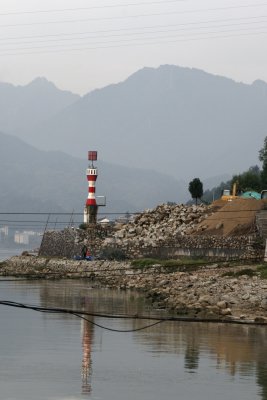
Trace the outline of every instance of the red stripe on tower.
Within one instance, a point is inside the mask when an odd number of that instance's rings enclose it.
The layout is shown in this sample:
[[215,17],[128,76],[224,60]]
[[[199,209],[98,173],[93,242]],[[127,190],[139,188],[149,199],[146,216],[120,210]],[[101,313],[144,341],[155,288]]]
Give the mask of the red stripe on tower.
[[87,199],[86,204],[86,206],[96,206],[96,200],[94,199]]
[[[96,181],[97,177],[97,175],[90,175],[90,180],[92,181]],[[89,175],[87,175],[87,179],[89,182]]]

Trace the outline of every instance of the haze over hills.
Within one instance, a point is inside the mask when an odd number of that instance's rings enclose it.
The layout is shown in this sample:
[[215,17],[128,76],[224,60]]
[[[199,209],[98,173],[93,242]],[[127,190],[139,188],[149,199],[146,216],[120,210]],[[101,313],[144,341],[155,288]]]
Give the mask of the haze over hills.
[[[82,212],[87,196],[87,181],[85,171],[87,167],[87,160],[76,158],[61,152],[56,152],[41,151],[13,136],[0,133],[0,212],[52,212],[71,211]],[[153,171],[122,167],[98,161],[99,175],[97,183],[97,195],[107,195],[107,207],[101,208],[99,212],[127,212],[139,211],[167,201],[183,202],[188,198],[188,192],[184,190],[182,183],[169,176]]]
[[52,83],[43,78],[38,78],[24,86],[16,86],[9,84],[0,82],[0,131],[8,133],[18,132],[20,136],[25,136],[27,132],[31,129],[35,132],[35,126],[51,117],[75,102],[81,97],[79,96],[67,91],[60,90]]
[[262,146],[266,134],[267,118],[267,83],[258,80],[251,85],[235,82],[230,79],[209,74],[199,70],[166,65],[156,69],[146,68],[138,71],[123,82],[94,91],[79,99],[34,128],[30,126],[28,130],[14,131],[16,135],[39,148],[47,150],[60,150],[82,158],[88,149],[97,149],[103,160],[127,166],[152,169],[186,181],[197,176],[203,179],[218,175],[239,173],[258,162],[258,151]]

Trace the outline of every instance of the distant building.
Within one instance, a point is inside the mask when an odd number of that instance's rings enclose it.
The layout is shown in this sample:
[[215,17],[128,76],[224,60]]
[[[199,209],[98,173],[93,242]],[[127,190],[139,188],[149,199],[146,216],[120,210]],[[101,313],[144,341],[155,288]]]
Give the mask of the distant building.
[[21,244],[28,245],[29,243],[29,235],[27,233],[21,232],[16,231],[14,235],[14,242],[17,244]]
[[9,227],[8,226],[4,226],[0,228],[0,233],[4,236],[8,236],[9,232]]
[[14,235],[14,242],[18,244],[29,245],[32,240],[38,237],[40,237],[40,233],[39,232],[31,231],[27,231],[19,232],[21,231],[16,231]]

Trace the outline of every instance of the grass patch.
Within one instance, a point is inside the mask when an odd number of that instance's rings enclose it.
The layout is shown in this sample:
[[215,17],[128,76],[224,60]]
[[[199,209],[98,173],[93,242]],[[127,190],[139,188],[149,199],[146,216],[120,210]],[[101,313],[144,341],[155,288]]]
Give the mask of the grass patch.
[[249,268],[247,268],[242,270],[236,271],[232,271],[226,272],[221,276],[230,277],[239,277],[245,275],[249,276],[250,277],[257,275],[257,271],[253,270]]
[[138,268],[142,268],[149,267],[155,264],[159,264],[159,260],[148,258],[143,258],[145,259],[140,259],[132,260],[131,263],[132,266]]
[[207,264],[207,260],[200,259],[186,258],[176,260],[172,259],[167,260],[148,258],[144,258],[140,259],[136,259],[131,262],[132,267],[142,269],[152,267],[153,265],[157,265],[163,267],[164,267],[175,270],[177,268],[184,266],[196,266],[200,265]]
[[265,264],[263,265],[258,266],[257,272],[258,271],[260,273],[260,277],[263,279],[267,279],[267,265]]

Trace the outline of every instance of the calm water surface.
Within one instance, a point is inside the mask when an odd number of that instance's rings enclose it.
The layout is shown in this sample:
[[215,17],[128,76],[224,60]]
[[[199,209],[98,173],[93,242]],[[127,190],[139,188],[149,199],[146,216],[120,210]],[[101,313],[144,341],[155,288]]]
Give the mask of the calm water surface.
[[3,261],[9,258],[14,255],[20,255],[22,253],[23,249],[19,248],[18,249],[14,248],[10,249],[6,248],[2,248],[0,245],[0,261]]
[[[131,333],[117,333],[109,332],[73,316],[44,314],[33,311],[0,306],[0,400],[41,400],[45,399],[62,400],[90,399],[95,400],[131,400],[136,399],[153,400],[174,399],[187,400],[218,399],[267,400],[267,329],[262,327],[209,324],[165,323],[143,331]],[[83,309],[88,311],[112,313],[134,313],[156,315],[136,293],[115,291],[104,289],[92,289],[87,281],[16,281],[0,278],[0,299],[39,305]],[[140,321],[94,318],[93,322],[118,329],[130,329],[143,326],[146,322]]]

